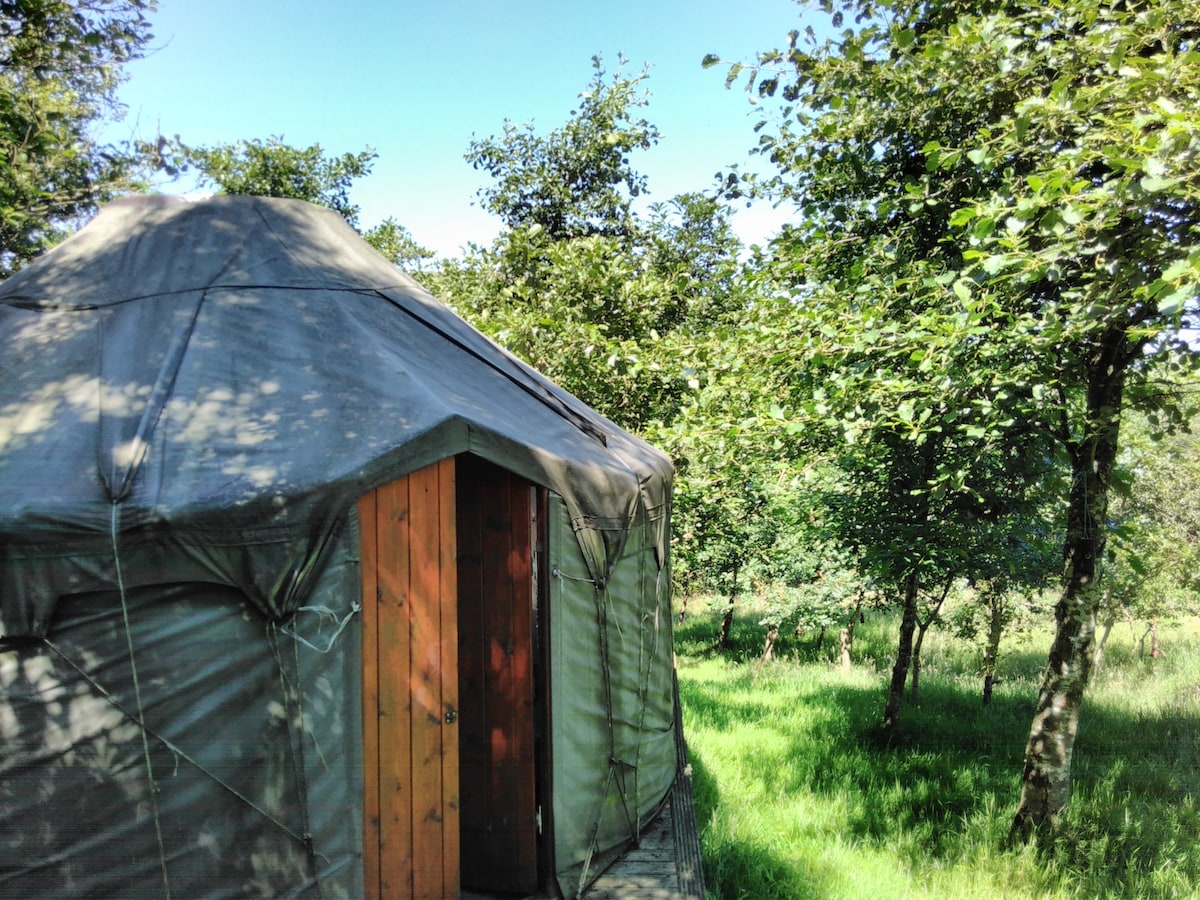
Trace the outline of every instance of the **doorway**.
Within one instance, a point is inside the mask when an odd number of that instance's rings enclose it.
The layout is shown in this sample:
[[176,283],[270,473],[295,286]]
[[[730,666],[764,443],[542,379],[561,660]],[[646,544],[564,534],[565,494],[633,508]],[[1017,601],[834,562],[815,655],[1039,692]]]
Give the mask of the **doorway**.
[[552,873],[547,684],[545,534],[547,492],[487,461],[465,454],[408,474],[365,494],[359,501],[363,631],[364,883],[366,896],[455,897],[462,890],[494,896],[536,894]]
[[459,736],[461,881],[463,889],[484,893],[527,895],[537,892],[549,860],[543,835],[550,833],[541,811],[549,809],[539,775],[544,771],[545,697],[542,657],[544,651],[545,575],[539,572],[543,564],[544,490],[479,457],[464,455],[457,459],[458,631],[460,722]]

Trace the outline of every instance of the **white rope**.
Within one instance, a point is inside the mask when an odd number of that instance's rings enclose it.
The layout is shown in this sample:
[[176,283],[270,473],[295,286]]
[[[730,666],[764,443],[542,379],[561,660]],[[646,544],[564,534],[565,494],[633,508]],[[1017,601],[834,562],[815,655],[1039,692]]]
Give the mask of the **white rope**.
[[556,566],[551,572],[552,576],[559,578],[561,580],[570,580],[592,584],[598,587],[594,579],[590,577],[584,577],[568,575]]
[[295,612],[311,612],[319,615],[322,623],[328,619],[339,623],[324,649],[313,644],[287,625],[280,627],[279,631],[291,637],[315,651],[322,654],[326,654],[332,650],[336,642],[354,615],[361,610],[361,606],[356,600],[347,614],[339,620],[335,611],[325,607],[302,606],[298,608]]
[[[273,622],[269,622],[267,632],[270,646],[279,671],[281,692],[285,706],[285,724],[288,741],[288,751],[296,778],[302,824],[301,838],[305,848],[311,876],[315,881],[319,897],[325,896],[316,865],[316,854],[309,813],[310,798],[307,779],[304,746],[305,735],[303,690],[300,684],[299,652],[296,643],[292,645],[296,679],[294,688],[287,674],[275,634],[283,629],[277,628]],[[293,725],[298,725],[299,735],[293,735]]]
[[130,665],[138,722],[142,740],[143,752],[150,792],[151,805],[160,858],[165,896],[168,900],[171,896],[169,875],[157,797],[158,786],[154,777],[148,732],[144,722],[144,710],[132,636],[124,581],[118,546],[118,501],[111,504],[110,533],[117,584],[120,598],[123,622]]
[[[179,760],[182,759],[213,782],[277,827],[283,832],[303,846],[304,840],[302,835],[296,833],[246,796],[205,767],[196,759],[173,742],[146,726],[137,714],[128,710],[98,681],[60,648],[47,638],[42,638],[42,642],[105,698],[110,705],[143,729],[145,733],[151,737],[173,754],[177,772]],[[325,856],[318,854],[327,861]]]

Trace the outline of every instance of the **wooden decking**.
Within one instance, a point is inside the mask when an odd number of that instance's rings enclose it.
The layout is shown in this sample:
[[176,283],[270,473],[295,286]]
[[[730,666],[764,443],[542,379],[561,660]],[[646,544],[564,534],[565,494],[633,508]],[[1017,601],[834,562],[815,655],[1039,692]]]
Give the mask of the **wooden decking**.
[[583,895],[584,900],[705,900],[695,820],[690,793],[690,779],[685,783],[682,774],[659,817],[644,830],[640,844],[611,866]]
[[582,896],[583,900],[705,900],[706,896],[701,863],[699,837],[692,792],[691,773],[682,726],[677,682],[675,688],[675,712],[677,767],[676,781],[660,814],[643,832],[638,846],[630,850],[610,867]]

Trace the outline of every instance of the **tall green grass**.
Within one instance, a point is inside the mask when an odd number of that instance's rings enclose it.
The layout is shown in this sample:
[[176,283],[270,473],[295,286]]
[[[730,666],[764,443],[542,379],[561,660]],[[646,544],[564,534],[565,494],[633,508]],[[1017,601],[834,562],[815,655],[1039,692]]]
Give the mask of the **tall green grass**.
[[707,884],[714,896],[733,898],[1160,898],[1200,896],[1200,636],[1196,628],[1165,634],[1166,657],[1139,660],[1129,634],[1113,636],[1104,666],[1090,686],[1075,750],[1073,797],[1056,836],[1033,845],[1010,845],[1006,837],[1018,796],[1023,753],[1050,633],[1007,648],[991,706],[982,706],[977,653],[946,635],[931,633],[925,644],[920,706],[905,706],[899,741],[884,747],[877,736],[897,625],[882,616],[859,627],[854,670],[846,672],[832,662],[836,635],[817,653],[813,636],[781,642],[778,657],[754,676],[764,636],[752,609],[740,612],[731,651],[715,651],[721,608],[715,604],[676,629],[685,730],[691,757]]

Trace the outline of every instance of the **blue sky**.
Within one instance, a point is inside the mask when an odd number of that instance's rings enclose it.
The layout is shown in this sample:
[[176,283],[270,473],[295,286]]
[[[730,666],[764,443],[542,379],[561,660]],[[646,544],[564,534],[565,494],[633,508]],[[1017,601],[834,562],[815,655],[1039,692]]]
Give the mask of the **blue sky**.
[[[612,72],[623,52],[631,75],[650,65],[651,104],[644,113],[664,134],[657,148],[634,158],[634,166],[648,177],[652,200],[665,200],[682,191],[707,189],[715,172],[745,158],[755,139],[750,106],[742,89],[725,90],[723,69],[701,69],[701,59],[710,51],[728,60],[751,60],[756,52],[785,44],[788,30],[803,27],[813,15],[789,0],[615,0],[583,2],[540,0],[403,0],[163,0],[153,18],[155,37],[149,57],[131,64],[120,97],[130,107],[125,121],[109,134],[119,137],[179,134],[187,143],[204,144],[277,136],[294,145],[320,144],[329,154],[373,148],[379,153],[372,175],[358,183],[353,195],[367,228],[391,214],[420,242],[450,256],[469,241],[488,242],[498,229],[496,221],[474,205],[475,191],[485,182],[462,158],[472,138],[499,134],[505,119],[534,125],[543,133],[564,123],[592,75],[591,58],[598,53]],[[774,230],[781,214],[761,209],[739,214],[739,229],[745,238],[760,239]]]

